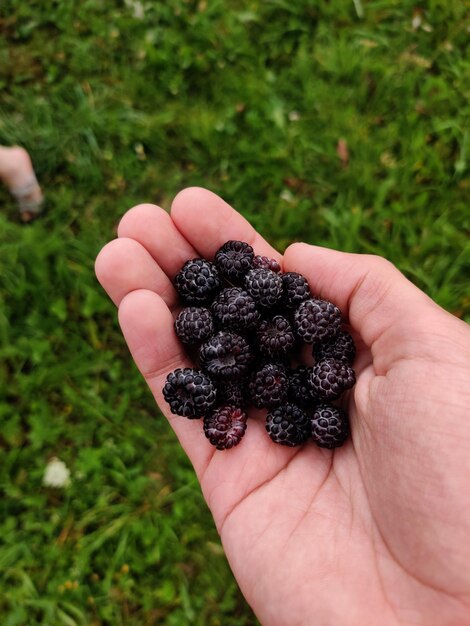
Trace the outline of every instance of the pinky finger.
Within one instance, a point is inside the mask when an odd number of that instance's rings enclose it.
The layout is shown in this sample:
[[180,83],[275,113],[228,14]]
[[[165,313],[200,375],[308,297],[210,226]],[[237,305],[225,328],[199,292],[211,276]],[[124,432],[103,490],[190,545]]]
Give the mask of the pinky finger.
[[157,403],[170,422],[183,448],[188,455],[198,475],[202,473],[207,466],[212,455],[211,447],[204,445],[205,438],[200,420],[191,420],[171,414],[163,397],[162,390],[168,373],[179,367],[194,367],[184,352],[173,329],[173,316],[162,298],[152,291],[141,289],[132,292],[123,298],[119,307],[119,320],[123,334],[136,364],[150,388]]

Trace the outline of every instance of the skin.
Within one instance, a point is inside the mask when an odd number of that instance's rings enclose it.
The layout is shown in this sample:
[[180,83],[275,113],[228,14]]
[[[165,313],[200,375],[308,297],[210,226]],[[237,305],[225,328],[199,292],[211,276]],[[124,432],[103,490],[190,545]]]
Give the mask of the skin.
[[[40,204],[43,198],[42,192],[40,187],[36,180],[34,171],[30,156],[26,150],[19,146],[8,147],[0,146],[0,181],[13,193],[23,190],[22,196],[24,201]],[[23,222],[28,222],[37,217],[38,211],[22,210],[19,216]],[[25,186],[29,190],[25,193]]]
[[[408,281],[391,263],[379,257],[349,254],[300,243],[291,245],[281,257],[241,216],[216,195],[202,188],[189,188],[177,194],[169,214],[157,206],[143,204],[126,212],[118,228],[118,238],[105,246],[96,260],[97,277],[119,309],[120,326],[136,363],[193,464],[235,576],[248,602],[264,626],[411,625],[470,626],[470,334],[468,326],[442,309]],[[292,449],[274,445],[267,436],[258,411],[249,422],[247,433],[239,446],[227,452],[215,451],[204,438],[201,422],[171,415],[160,393],[169,370],[191,365],[172,330],[176,297],[171,281],[186,259],[199,256],[212,258],[216,250],[228,239],[246,240],[260,254],[279,259],[284,271],[297,271],[307,276],[313,293],[338,304],[358,339],[357,384],[346,399],[353,437],[336,451],[321,450],[311,443]]]

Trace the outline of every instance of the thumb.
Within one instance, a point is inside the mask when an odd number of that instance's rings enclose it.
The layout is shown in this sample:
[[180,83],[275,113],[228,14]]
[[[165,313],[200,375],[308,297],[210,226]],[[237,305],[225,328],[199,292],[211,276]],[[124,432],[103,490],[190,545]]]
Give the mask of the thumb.
[[[463,332],[463,323],[444,311],[410,281],[390,262],[380,256],[346,253],[298,242],[286,248],[283,260],[283,270],[302,273],[309,281],[312,292],[322,298],[333,302],[340,308],[354,330],[358,332],[365,343],[371,349],[375,365],[377,356],[384,370],[395,360],[409,356],[429,356],[429,328],[438,329],[444,320],[447,328],[451,325],[457,335]],[[381,348],[386,341],[386,356]],[[435,345],[431,351],[435,357]]]

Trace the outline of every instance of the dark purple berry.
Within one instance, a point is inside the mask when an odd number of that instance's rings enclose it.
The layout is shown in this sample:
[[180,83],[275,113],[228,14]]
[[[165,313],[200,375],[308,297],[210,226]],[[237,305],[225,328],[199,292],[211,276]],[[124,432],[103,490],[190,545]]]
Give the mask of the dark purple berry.
[[308,382],[310,376],[313,370],[313,367],[300,366],[295,369],[288,371],[289,386],[288,393],[288,400],[299,406],[305,408],[310,408],[314,403]]
[[284,306],[290,309],[297,309],[300,304],[311,297],[309,284],[306,278],[300,274],[293,272],[289,272],[282,274],[283,286],[283,297],[282,301]]
[[235,281],[240,280],[244,277],[247,272],[251,269],[254,256],[253,248],[248,244],[244,242],[231,240],[225,243],[215,254],[215,262],[220,271],[227,279]]
[[193,259],[186,262],[175,278],[175,286],[179,294],[184,301],[190,304],[204,304],[212,300],[214,296],[220,289],[221,283],[218,271],[214,264],[203,259]]
[[341,320],[341,311],[337,306],[328,301],[317,299],[310,299],[301,303],[295,313],[294,322],[296,331],[301,340],[307,343],[312,343],[329,339],[336,335],[339,331]]
[[218,325],[225,330],[242,330],[249,329],[257,325],[260,316],[253,298],[245,291],[240,288],[235,287],[225,289],[217,296],[212,305],[211,310]]
[[264,353],[270,356],[285,355],[293,346],[295,342],[295,335],[289,322],[284,316],[276,315],[272,319],[264,320],[260,323],[257,332],[257,337],[260,349]]
[[204,417],[204,432],[210,443],[220,450],[228,449],[238,445],[245,433],[247,425],[247,414],[243,409],[230,405],[225,405],[218,408],[209,415]]
[[214,325],[211,313],[208,308],[198,307],[187,307],[180,312],[175,322],[175,327],[176,333],[181,342],[191,345],[199,343],[210,337],[214,331]]
[[313,349],[313,355],[317,361],[327,358],[333,358],[344,362],[344,363],[352,365],[355,358],[356,350],[353,338],[347,331],[340,331],[335,337],[327,341],[314,344]]
[[278,274],[281,270],[281,265],[275,260],[264,256],[256,255],[253,260],[253,269],[263,269],[270,270]]
[[248,293],[252,296],[256,303],[265,308],[271,308],[278,303],[282,296],[282,279],[280,275],[270,270],[260,269],[251,269],[245,277],[245,286]]
[[241,378],[233,381],[224,381],[223,384],[219,385],[218,392],[218,402],[221,404],[227,404],[245,408],[249,403],[249,397],[248,380],[245,378]]
[[216,388],[214,384],[207,375],[200,371],[192,368],[179,368],[168,374],[163,389],[163,395],[165,400],[169,405],[172,413],[192,419],[201,417],[214,407],[216,400]]
[[260,408],[274,408],[286,401],[288,388],[288,379],[286,371],[282,366],[271,364],[267,364],[253,374],[249,385],[250,397],[255,407]]
[[315,364],[309,377],[308,382],[313,397],[319,401],[333,400],[339,398],[344,391],[351,388],[355,383],[355,374],[353,369],[349,365],[331,358],[329,359],[324,359]]
[[233,333],[221,331],[215,335],[201,345],[199,351],[199,358],[202,368],[211,375],[218,378],[229,379],[238,378],[244,374],[248,369],[253,359],[252,349],[246,340],[242,337]]
[[267,416],[266,423],[266,429],[272,440],[276,443],[292,447],[300,445],[306,441],[310,434],[310,420],[304,411],[295,404],[288,403],[270,411]]
[[319,447],[331,449],[339,447],[345,442],[349,435],[350,430],[348,417],[346,412],[339,408],[325,404],[321,404],[316,408],[311,421],[311,432],[313,440]]
[[224,381],[223,385],[219,385],[219,389],[217,391],[217,395],[219,404],[232,404],[235,406],[239,406],[244,407],[248,405],[250,401],[250,395],[248,389],[248,380],[245,378],[241,378],[233,381]]

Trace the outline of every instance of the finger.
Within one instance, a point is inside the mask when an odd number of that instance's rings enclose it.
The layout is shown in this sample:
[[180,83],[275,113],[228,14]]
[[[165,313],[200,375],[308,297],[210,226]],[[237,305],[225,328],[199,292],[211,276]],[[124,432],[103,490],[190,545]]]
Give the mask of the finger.
[[199,256],[197,252],[179,231],[166,211],[156,205],[148,204],[141,204],[130,209],[122,218],[118,227],[118,237],[126,237],[138,241],[149,253],[171,280],[187,260]]
[[174,331],[172,314],[162,299],[152,291],[144,290],[136,290],[125,296],[119,307],[119,321],[122,331],[135,362],[150,388],[159,406],[170,422],[183,448],[190,458],[199,476],[208,464],[212,454],[212,449],[204,436],[201,419],[191,420],[171,414],[163,397],[162,390],[168,373],[180,367],[193,367]]
[[217,195],[205,189],[193,186],[182,191],[174,199],[171,209],[171,216],[179,231],[185,238],[203,257],[212,258],[219,247],[229,240],[236,240],[243,241],[252,246],[256,254],[262,255],[281,260],[281,255],[261,237],[248,221]]
[[99,281],[117,307],[123,298],[129,293],[137,289],[144,289],[152,291],[160,295],[168,306],[172,308],[176,306],[177,298],[175,290],[170,280],[144,247],[134,239],[120,238],[110,242],[100,252],[95,263],[95,271]]
[[[309,281],[313,293],[338,305],[354,329],[359,332],[366,345],[370,347],[374,356],[378,353],[376,343],[385,337],[393,348],[400,348],[403,344],[402,340],[416,331],[417,325],[422,327],[425,315],[433,315],[438,307],[422,292],[409,281],[388,260],[371,255],[350,254],[302,243],[290,245],[284,255],[284,271],[294,271],[304,274]],[[387,351],[386,359],[395,359],[398,353],[393,349]]]

